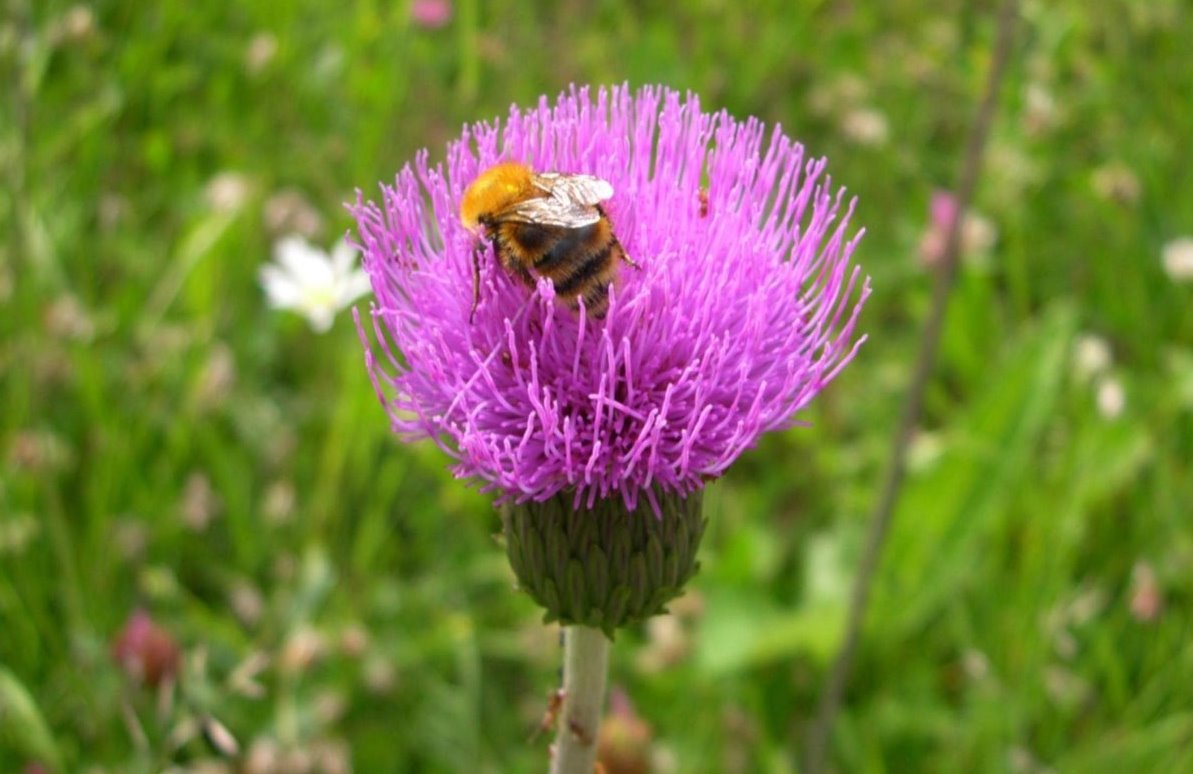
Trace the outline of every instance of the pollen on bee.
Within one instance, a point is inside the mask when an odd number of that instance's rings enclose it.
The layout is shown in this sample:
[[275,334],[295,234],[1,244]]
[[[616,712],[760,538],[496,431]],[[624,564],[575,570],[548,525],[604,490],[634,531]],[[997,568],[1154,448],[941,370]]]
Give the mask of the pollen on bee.
[[498,212],[524,197],[532,185],[533,172],[528,165],[517,162],[503,162],[482,171],[465,190],[460,205],[460,217],[466,228],[473,229],[479,224],[480,219]]

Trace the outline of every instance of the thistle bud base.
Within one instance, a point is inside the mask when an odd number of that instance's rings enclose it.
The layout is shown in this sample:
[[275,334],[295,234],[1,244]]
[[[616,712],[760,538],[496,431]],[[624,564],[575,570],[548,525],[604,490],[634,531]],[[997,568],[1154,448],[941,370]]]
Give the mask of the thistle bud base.
[[683,496],[656,492],[660,515],[643,502],[631,513],[619,496],[597,502],[591,510],[572,509],[572,494],[563,492],[545,501],[506,506],[502,515],[508,556],[521,588],[545,609],[544,621],[601,629],[611,640],[615,630],[667,611],[664,606],[682,593],[684,585],[699,568],[696,555],[706,522],[702,514],[702,491]]

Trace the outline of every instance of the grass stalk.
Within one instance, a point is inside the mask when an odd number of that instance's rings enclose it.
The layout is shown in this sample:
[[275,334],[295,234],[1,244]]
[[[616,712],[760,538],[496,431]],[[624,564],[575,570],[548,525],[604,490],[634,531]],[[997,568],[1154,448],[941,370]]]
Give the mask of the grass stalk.
[[832,728],[855,657],[876,572],[906,471],[908,453],[914,432],[920,421],[925,393],[935,366],[949,300],[956,278],[964,216],[972,200],[981,169],[982,158],[1012,51],[1015,22],[1018,12],[1016,0],[1005,0],[999,14],[997,38],[981,103],[968,137],[957,187],[955,213],[947,228],[944,255],[936,280],[931,307],[890,455],[890,462],[878,502],[871,518],[866,541],[851,594],[845,636],[822,693],[815,724],[812,728],[807,750],[807,770],[813,774],[824,772]]

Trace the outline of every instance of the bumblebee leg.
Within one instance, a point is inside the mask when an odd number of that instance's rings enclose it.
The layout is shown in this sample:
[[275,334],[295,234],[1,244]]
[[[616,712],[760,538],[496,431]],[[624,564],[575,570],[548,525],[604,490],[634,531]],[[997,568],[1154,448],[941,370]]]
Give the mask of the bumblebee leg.
[[622,247],[618,241],[617,245],[621,248],[621,256],[624,261],[632,267],[639,270],[641,269],[641,266],[631,258],[625,250],[623,246]]
[[469,325],[473,324],[480,297],[480,254],[481,248],[479,244],[472,252],[473,282],[473,297],[469,320]]

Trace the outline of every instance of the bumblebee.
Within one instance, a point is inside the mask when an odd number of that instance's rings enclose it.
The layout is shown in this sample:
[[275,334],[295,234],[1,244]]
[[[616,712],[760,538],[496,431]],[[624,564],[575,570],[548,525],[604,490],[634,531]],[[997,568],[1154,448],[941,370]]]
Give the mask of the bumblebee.
[[[503,268],[533,288],[539,275],[552,281],[558,298],[575,310],[582,299],[588,317],[603,318],[608,308],[608,293],[621,260],[637,268],[617,239],[601,203],[613,196],[613,188],[607,181],[588,175],[549,172],[537,173],[525,164],[510,162],[494,165],[480,174],[465,190],[460,207],[461,221],[472,232],[482,227],[486,239],[491,242]],[[479,300],[479,254],[474,252],[473,317]]]

